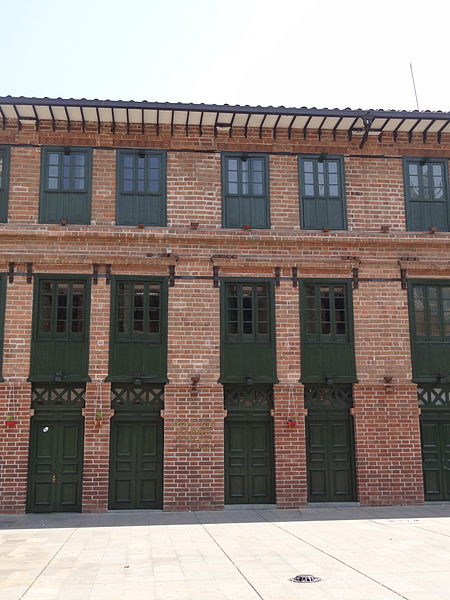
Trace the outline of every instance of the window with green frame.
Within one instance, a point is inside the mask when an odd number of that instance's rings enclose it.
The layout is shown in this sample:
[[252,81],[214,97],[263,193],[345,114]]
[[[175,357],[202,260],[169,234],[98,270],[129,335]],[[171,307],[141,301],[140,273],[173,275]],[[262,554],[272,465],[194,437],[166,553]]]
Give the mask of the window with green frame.
[[334,342],[334,343],[345,342],[347,339],[348,325],[346,289],[346,284],[330,284],[326,283],[320,284],[306,283],[304,286],[304,309],[305,325],[304,337],[308,340]]
[[0,222],[7,222],[8,204],[9,180],[10,149],[9,146],[0,146]]
[[273,282],[266,280],[255,280],[223,280],[221,287],[222,302],[221,315],[222,326],[221,339],[221,383],[276,383],[274,294]]
[[424,342],[441,342],[450,343],[450,281],[446,284],[440,284],[436,285],[430,284],[412,284],[414,325],[414,336],[416,340]]
[[42,149],[41,189],[40,210],[40,223],[59,224],[63,221],[67,224],[89,224],[91,207],[91,188],[92,156],[91,150],[86,148],[56,147],[47,147]]
[[301,201],[301,228],[306,229],[321,229],[326,226],[332,229],[347,229],[344,174],[344,162],[342,157],[328,156],[324,157],[304,155],[299,157],[299,170]]
[[450,281],[432,280],[425,281],[415,280],[409,282],[409,303],[413,372],[414,381],[423,382],[450,383]]
[[346,281],[312,280],[303,280],[300,287],[301,295],[301,339],[302,381],[306,383],[350,383],[356,380],[354,349],[351,292],[350,283]]
[[161,281],[141,281],[117,280],[116,287],[115,333],[117,339],[138,340],[159,340],[161,333]]
[[90,282],[84,277],[46,276],[37,276],[35,283],[35,293],[30,377],[30,381],[86,381],[88,377],[89,319]]
[[109,377],[111,381],[129,382],[138,379],[162,382],[166,381],[167,358],[167,279],[151,277],[135,278],[128,276],[119,276],[114,278],[112,289],[111,330]]
[[50,280],[42,279],[39,283],[39,308],[37,316],[37,323],[36,334],[38,339],[64,339],[68,341],[72,339],[80,339],[85,333],[85,313],[86,281],[74,281]]
[[432,227],[442,231],[449,231],[450,223],[448,185],[448,161],[444,159],[429,159],[405,158],[403,163],[407,224],[407,229],[411,231],[427,231]]
[[117,155],[117,203],[116,224],[121,225],[131,225],[164,226],[166,222],[166,155],[164,151],[144,150],[118,150]]
[[225,283],[226,295],[225,330],[226,339],[233,341],[266,341],[270,339],[270,291],[268,283],[253,284],[239,283]]
[[247,155],[223,154],[222,160],[223,228],[240,228],[245,225],[255,228],[269,228],[268,160],[266,155],[259,155],[253,154]]

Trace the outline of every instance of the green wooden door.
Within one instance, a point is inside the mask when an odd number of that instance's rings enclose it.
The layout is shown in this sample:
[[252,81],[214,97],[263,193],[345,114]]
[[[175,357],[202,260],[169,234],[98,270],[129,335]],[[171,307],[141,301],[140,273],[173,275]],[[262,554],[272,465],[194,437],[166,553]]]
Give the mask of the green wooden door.
[[231,416],[225,420],[225,504],[265,504],[274,502],[273,434],[271,418],[267,417],[253,420],[249,418],[236,419]]
[[421,434],[425,500],[430,501],[446,501],[450,500],[450,419],[447,414],[443,419],[437,415],[432,419],[425,417],[421,419]]
[[356,500],[353,430],[352,420],[348,411],[319,411],[310,410],[306,422],[307,448],[308,496],[308,502],[346,502]]
[[27,511],[32,512],[81,512],[82,472],[83,446],[83,419],[81,415],[71,418],[66,418],[62,415],[60,419],[54,413],[48,417],[39,415],[32,418],[31,427]]
[[112,420],[110,459],[110,474],[109,509],[153,509],[162,508],[163,466],[163,427],[161,418],[144,418],[137,414],[131,417],[116,416]]

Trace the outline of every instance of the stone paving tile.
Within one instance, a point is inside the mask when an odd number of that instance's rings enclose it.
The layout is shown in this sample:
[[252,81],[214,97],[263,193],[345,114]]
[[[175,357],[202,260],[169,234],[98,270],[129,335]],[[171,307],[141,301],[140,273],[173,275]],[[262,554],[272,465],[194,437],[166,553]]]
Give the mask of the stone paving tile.
[[[428,505],[417,507],[384,507],[378,508],[344,507],[312,508],[288,511],[267,509],[188,513],[170,513],[139,511],[115,512],[102,515],[36,515],[2,516],[0,534],[0,600],[141,600],[237,600],[397,600],[402,597],[408,600],[449,600],[450,558],[450,505]],[[294,584],[288,579],[299,573],[311,573],[323,578],[318,584]]]

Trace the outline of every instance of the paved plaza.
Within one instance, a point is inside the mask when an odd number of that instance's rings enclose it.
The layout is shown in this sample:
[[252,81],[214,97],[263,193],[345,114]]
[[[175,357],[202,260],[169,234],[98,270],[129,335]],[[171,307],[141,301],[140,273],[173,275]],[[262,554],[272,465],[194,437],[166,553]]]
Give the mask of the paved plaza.
[[[5,600],[253,600],[445,600],[450,600],[450,505],[430,504],[425,506],[372,508],[348,507],[323,507],[289,511],[259,508],[226,510],[222,512],[169,513],[140,511],[112,512],[99,515],[63,514],[35,515],[0,515],[0,599]],[[319,583],[294,583],[289,579],[299,574],[311,574],[321,578]]]

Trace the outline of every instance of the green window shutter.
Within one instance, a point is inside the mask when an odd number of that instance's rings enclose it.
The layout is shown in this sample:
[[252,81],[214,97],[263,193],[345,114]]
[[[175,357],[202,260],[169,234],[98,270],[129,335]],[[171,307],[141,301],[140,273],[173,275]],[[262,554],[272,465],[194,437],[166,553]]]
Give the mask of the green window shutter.
[[432,227],[442,231],[449,231],[449,207],[448,184],[448,163],[446,159],[416,159],[406,158],[403,163],[404,171],[404,182],[407,222],[407,228],[411,231],[427,231]]
[[10,154],[10,150],[9,146],[0,146],[0,222],[7,222],[8,206],[9,178]]
[[3,361],[4,337],[4,321],[6,305],[6,276],[1,274],[0,279],[0,381],[3,381],[2,373]]
[[244,225],[248,225],[253,228],[269,228],[269,210],[268,161],[266,155],[236,155],[224,154],[222,158],[222,184],[223,206],[223,227],[240,228]]
[[328,156],[324,158],[308,155],[299,157],[299,170],[301,201],[301,228],[306,229],[321,229],[326,226],[332,229],[347,229],[344,172],[344,163],[342,157]]
[[409,302],[413,373],[413,379],[417,382],[434,382],[441,383],[450,382],[450,281],[420,281],[409,282]]
[[41,178],[40,223],[59,224],[63,219],[69,224],[90,224],[92,155],[91,149],[76,148],[46,147],[42,149]]
[[116,224],[122,225],[166,226],[166,153],[161,151],[139,150],[118,150],[117,155],[117,203]]
[[35,290],[33,324],[33,332],[30,375],[30,381],[58,381],[67,382],[88,380],[89,325],[90,283],[85,277],[47,276],[37,276],[35,283]]
[[356,381],[351,293],[350,283],[346,281],[331,281],[303,280],[300,287],[301,299],[301,359],[302,363],[301,380],[306,383],[350,383]]
[[272,282],[265,280],[224,280],[221,287],[221,319],[222,323],[221,348],[221,382],[228,383],[272,383],[276,381],[274,295]]
[[124,276],[114,278],[112,288],[111,333],[110,340],[109,380],[124,382],[137,381],[135,380],[165,382],[167,375],[167,278],[159,278],[147,277],[137,279],[130,277]]

